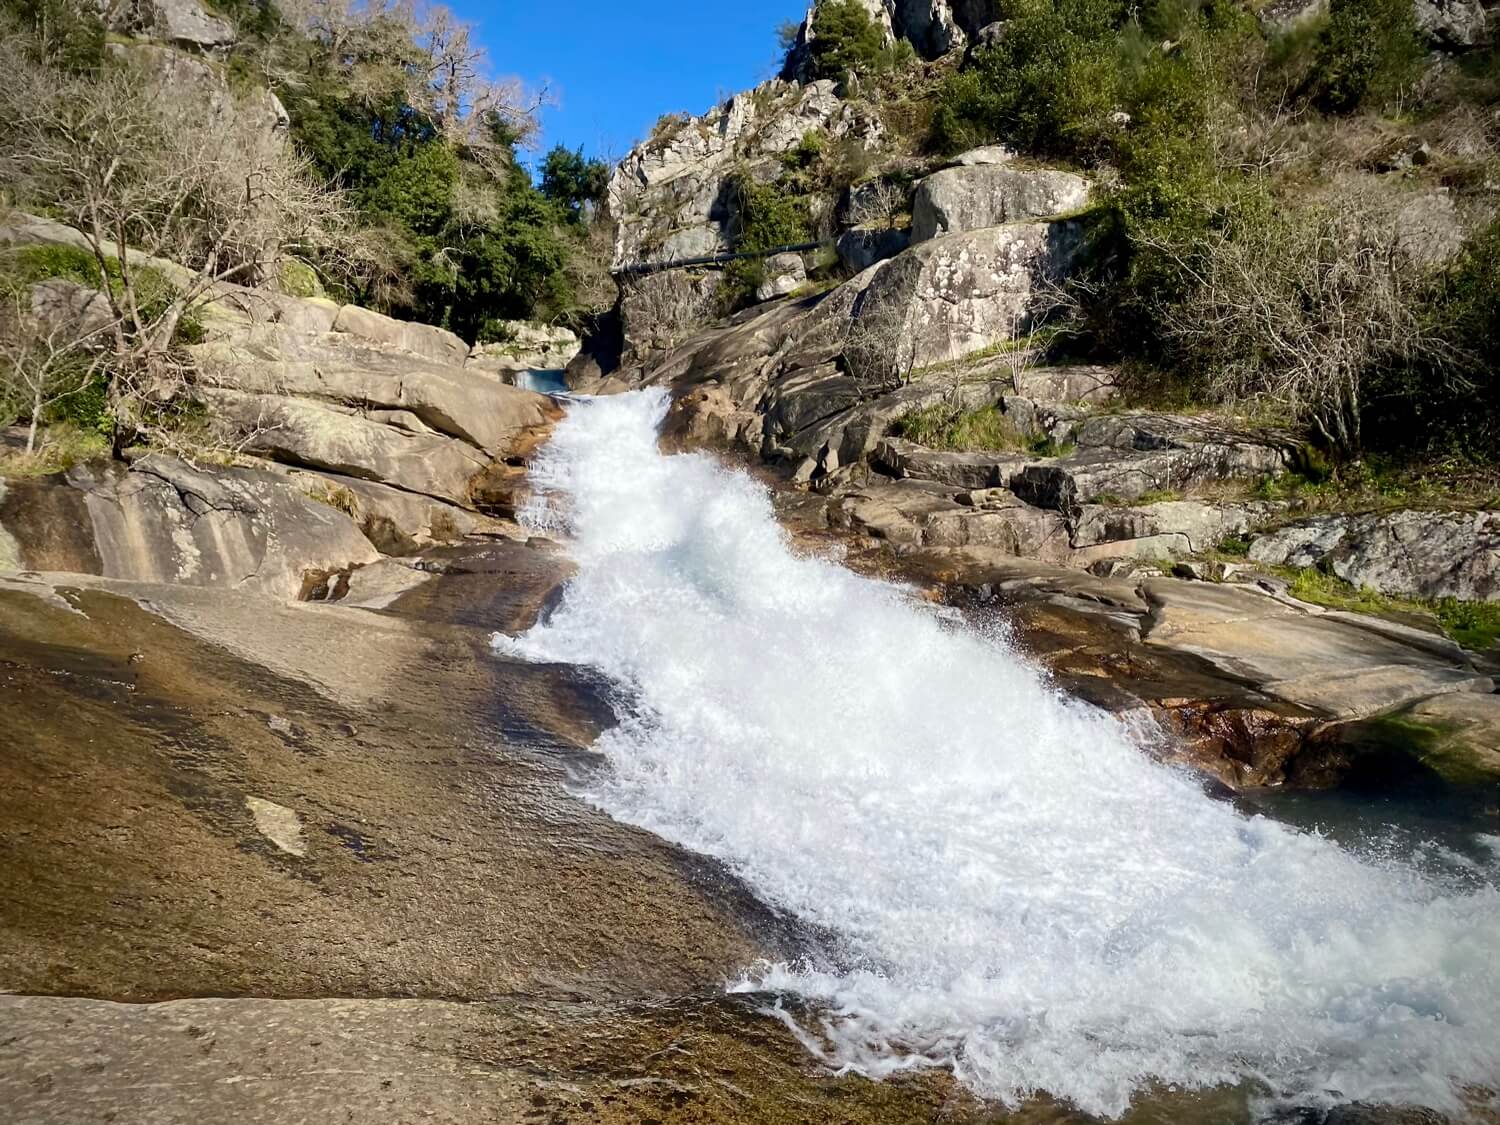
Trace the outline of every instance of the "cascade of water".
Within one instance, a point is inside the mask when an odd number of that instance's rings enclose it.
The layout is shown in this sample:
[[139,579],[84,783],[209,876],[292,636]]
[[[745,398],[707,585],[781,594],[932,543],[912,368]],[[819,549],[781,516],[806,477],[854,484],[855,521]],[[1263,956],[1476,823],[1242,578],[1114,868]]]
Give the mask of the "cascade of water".
[[1500,1078],[1500,892],[1483,879],[1459,888],[1393,860],[1373,860],[1206,797],[1190,777],[1148,759],[1113,718],[1061,695],[1001,641],[946,624],[893,588],[789,551],[762,487],[700,455],[662,456],[655,441],[666,397],[643,392],[575,403],[532,473],[546,499],[529,518],[568,526],[579,568],[554,616],[522,638],[495,640],[510,655],[593,665],[629,689],[630,709],[597,746],[610,763],[587,796],[614,816],[727,862],[761,897],[841,936],[835,966],[758,965],[738,987],[780,990],[821,1002],[824,1014],[804,1039],[834,1064],[877,1075],[910,1065],[949,1065],[976,1093],[1013,1102],[1043,1090],[1097,1114],[1118,1115],[1144,1085],[1204,1086],[1252,1080],[1277,1097],[1417,1103],[1452,1110],[1456,1087]]

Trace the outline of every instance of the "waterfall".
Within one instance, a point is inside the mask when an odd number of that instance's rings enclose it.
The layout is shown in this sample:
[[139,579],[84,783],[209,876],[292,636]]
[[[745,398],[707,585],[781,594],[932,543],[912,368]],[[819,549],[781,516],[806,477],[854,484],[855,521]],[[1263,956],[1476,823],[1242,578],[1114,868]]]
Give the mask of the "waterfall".
[[1500,1078],[1500,896],[1488,875],[1461,884],[1390,858],[1366,857],[1207,797],[1192,776],[1149,759],[1117,719],[1063,695],[1003,640],[945,620],[902,590],[791,550],[761,485],[703,455],[662,455],[655,440],[667,397],[651,391],[574,403],[532,472],[542,495],[527,519],[568,530],[578,571],[552,617],[519,639],[495,638],[505,655],[592,665],[622,686],[621,722],[596,744],[607,762],[584,796],[612,815],[727,863],[760,897],[838,937],[824,963],[749,965],[733,989],[770,990],[816,1002],[796,1032],[831,1065],[877,1076],[910,1066],[948,1066],[977,1094],[1013,1103],[1042,1090],[1095,1114],[1118,1115],[1147,1086],[1199,1087],[1248,1081],[1269,1097],[1309,1104],[1359,1100],[1456,1108],[1458,1088]]

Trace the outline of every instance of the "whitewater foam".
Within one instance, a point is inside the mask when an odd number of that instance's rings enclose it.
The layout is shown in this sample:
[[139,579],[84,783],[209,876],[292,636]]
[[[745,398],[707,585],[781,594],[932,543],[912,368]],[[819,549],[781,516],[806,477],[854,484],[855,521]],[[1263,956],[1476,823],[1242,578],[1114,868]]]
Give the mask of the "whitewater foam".
[[575,403],[531,473],[542,492],[528,519],[569,529],[578,572],[551,618],[521,638],[495,640],[511,656],[594,665],[624,687],[621,722],[596,744],[609,763],[585,796],[616,817],[723,860],[764,899],[840,936],[831,963],[756,965],[733,987],[791,993],[820,1003],[823,1015],[797,1032],[832,1065],[878,1076],[910,1065],[947,1065],[977,1093],[1013,1103],[1043,1090],[1096,1114],[1117,1115],[1149,1084],[1196,1087],[1250,1081],[1270,1095],[1309,1103],[1358,1100],[1457,1108],[1456,1089],[1500,1077],[1500,893],[1485,879],[1460,887],[1394,861],[1376,861],[1208,798],[1190,777],[1149,760],[1115,719],[1060,694],[1000,640],[945,623],[902,591],[790,551],[762,486],[699,455],[662,456],[655,439],[667,399],[655,391]]

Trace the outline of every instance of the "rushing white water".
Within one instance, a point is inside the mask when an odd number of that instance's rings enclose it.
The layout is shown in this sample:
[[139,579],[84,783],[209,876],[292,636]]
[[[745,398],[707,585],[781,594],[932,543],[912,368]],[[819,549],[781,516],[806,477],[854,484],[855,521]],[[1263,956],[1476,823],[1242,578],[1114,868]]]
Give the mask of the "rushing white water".
[[1097,1114],[1120,1114],[1138,1090],[1155,1083],[1192,1087],[1250,1080],[1276,1098],[1410,1102],[1452,1111],[1458,1087],[1500,1079],[1500,894],[1483,880],[1452,887],[1394,861],[1375,861],[1207,798],[1190,778],[1147,759],[1113,718],[1062,696],[1001,642],[946,624],[898,590],[789,551],[761,486],[700,456],[662,456],[655,441],[666,399],[648,392],[576,403],[532,472],[551,498],[532,518],[565,520],[580,569],[552,618],[518,640],[495,639],[512,656],[592,665],[628,688],[629,712],[597,745],[610,764],[587,796],[613,815],[726,862],[763,898],[840,936],[835,965],[759,965],[736,987],[779,990],[821,1002],[825,1014],[803,1039],[832,1063],[877,1076],[910,1065],[948,1065],[978,1094],[1013,1101],[1044,1090]]

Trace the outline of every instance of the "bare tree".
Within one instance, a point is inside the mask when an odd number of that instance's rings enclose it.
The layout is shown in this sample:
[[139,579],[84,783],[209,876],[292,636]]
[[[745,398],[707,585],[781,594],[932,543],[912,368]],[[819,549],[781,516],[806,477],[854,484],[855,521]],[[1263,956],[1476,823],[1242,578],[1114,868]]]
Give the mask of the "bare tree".
[[226,282],[253,284],[274,275],[281,259],[343,246],[352,216],[341,196],[315,179],[306,163],[257,114],[233,102],[212,108],[193,89],[172,86],[144,69],[126,64],[108,66],[96,75],[75,75],[32,63],[18,36],[7,36],[0,53],[7,80],[0,87],[0,175],[16,186],[20,200],[58,215],[81,234],[98,267],[110,313],[110,397],[118,421],[146,431],[149,406],[165,404],[179,391],[185,371],[173,343],[185,318]]
[[862,300],[856,304],[849,321],[843,352],[846,369],[866,394],[880,394],[896,389],[909,382],[916,364],[916,341],[904,309],[899,302]]
[[849,206],[845,217],[847,225],[889,227],[907,207],[907,193],[895,183],[885,179],[880,179],[851,190]]
[[29,457],[35,450],[39,426],[50,408],[89,389],[98,376],[105,352],[98,346],[113,327],[98,293],[66,282],[51,286],[21,287],[7,295],[0,310],[0,400],[8,400],[25,413],[29,423],[25,451]]
[[696,275],[687,271],[672,270],[623,282],[621,303],[623,314],[629,326],[628,336],[645,342],[648,348],[665,350],[672,347],[693,331],[714,319],[718,292],[718,274]]
[[1297,419],[1309,423],[1329,446],[1345,454],[1358,452],[1365,376],[1378,364],[1404,361],[1421,354],[1442,358],[1441,334],[1422,318],[1418,290],[1425,280],[1423,270],[1402,248],[1395,207],[1356,192],[1342,192],[1303,207],[1215,232],[1186,247],[1158,241],[1152,243],[1195,282],[1188,299],[1163,309],[1165,331],[1186,348],[1208,359],[1211,389],[1222,401],[1261,399],[1283,407]]

